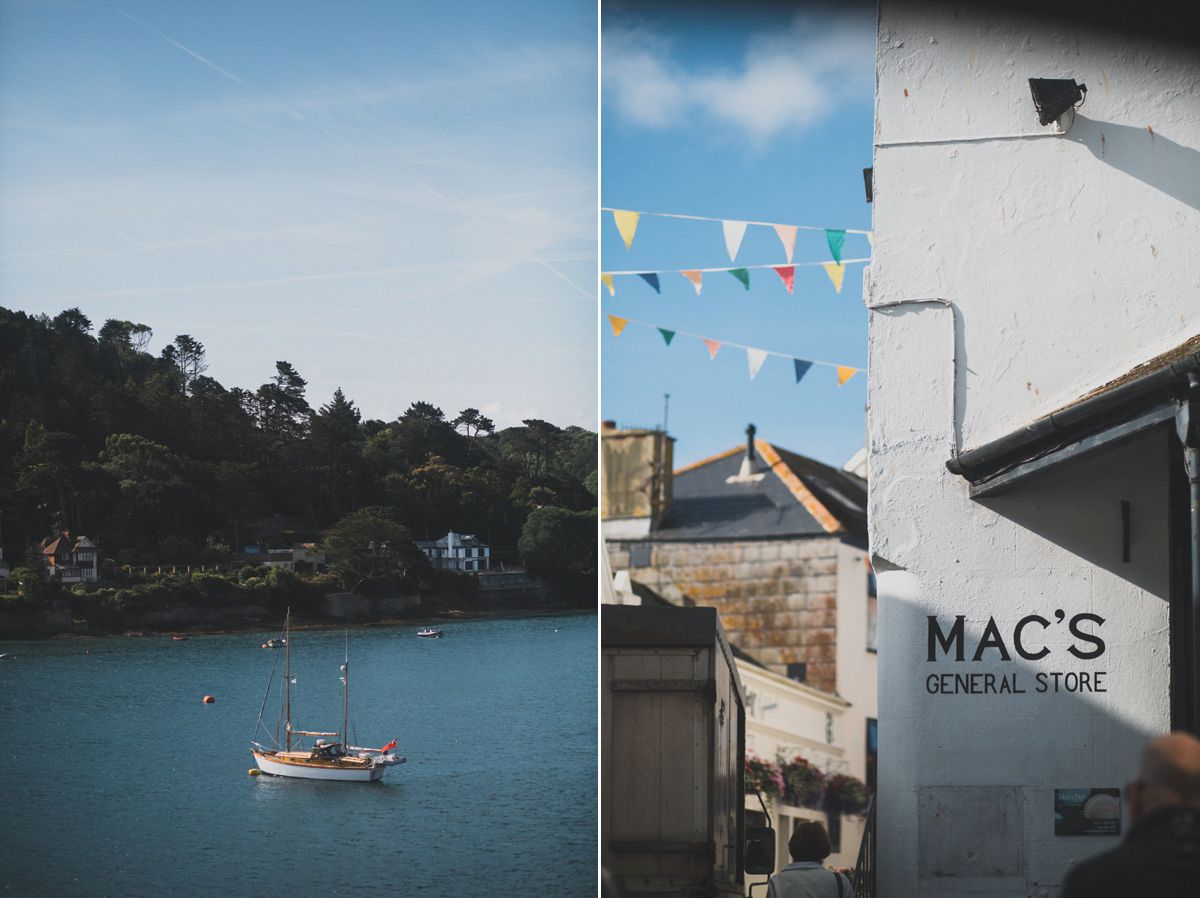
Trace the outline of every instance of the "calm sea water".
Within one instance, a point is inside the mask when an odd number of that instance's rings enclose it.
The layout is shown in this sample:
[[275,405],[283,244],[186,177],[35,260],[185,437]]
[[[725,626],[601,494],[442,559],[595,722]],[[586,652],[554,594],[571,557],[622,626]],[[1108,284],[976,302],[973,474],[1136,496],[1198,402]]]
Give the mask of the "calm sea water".
[[[394,738],[408,763],[388,769],[381,783],[323,783],[247,775],[254,762],[248,750],[274,659],[282,653],[260,648],[270,633],[194,636],[182,643],[159,637],[0,643],[16,660],[0,659],[0,894],[69,896],[352,895],[593,895],[596,891],[597,617],[587,614],[440,623],[445,639],[419,639],[414,626],[349,631],[352,744],[380,746]],[[300,729],[341,729],[340,674],[346,631],[293,632],[293,725]],[[279,704],[272,698],[263,717],[273,731]]]

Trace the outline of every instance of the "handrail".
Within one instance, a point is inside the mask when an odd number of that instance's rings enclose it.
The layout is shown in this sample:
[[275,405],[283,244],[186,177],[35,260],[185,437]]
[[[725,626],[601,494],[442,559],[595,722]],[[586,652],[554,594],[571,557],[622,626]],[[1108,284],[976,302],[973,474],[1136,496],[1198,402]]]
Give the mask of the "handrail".
[[876,796],[872,795],[869,801],[862,839],[856,862],[854,876],[854,898],[875,898],[876,894]]

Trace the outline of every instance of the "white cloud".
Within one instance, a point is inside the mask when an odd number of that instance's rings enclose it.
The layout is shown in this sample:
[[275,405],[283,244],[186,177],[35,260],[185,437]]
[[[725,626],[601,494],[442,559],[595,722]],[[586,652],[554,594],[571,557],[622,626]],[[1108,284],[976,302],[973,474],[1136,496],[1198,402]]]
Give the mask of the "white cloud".
[[702,46],[664,37],[662,31],[618,21],[605,24],[602,37],[602,75],[605,107],[632,125],[658,130],[682,128],[695,124],[737,128],[758,144],[783,133],[812,127],[834,111],[839,98],[869,96],[873,86],[875,45],[874,20],[860,11],[820,14],[808,12],[797,15],[784,31],[747,33],[738,65],[721,67],[710,48],[733,41],[735,32],[718,25],[704,35]]

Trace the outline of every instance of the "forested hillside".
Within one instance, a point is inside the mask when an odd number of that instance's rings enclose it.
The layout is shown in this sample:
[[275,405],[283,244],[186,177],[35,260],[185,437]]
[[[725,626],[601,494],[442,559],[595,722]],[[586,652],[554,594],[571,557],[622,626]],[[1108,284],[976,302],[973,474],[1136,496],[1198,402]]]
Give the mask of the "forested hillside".
[[[280,359],[273,378],[255,389],[224,386],[206,374],[205,347],[188,335],[179,335],[156,356],[146,352],[153,331],[145,324],[110,319],[97,327],[76,308],[50,318],[0,308],[0,507],[4,556],[14,567],[26,564],[28,546],[64,528],[89,537],[117,564],[182,564],[233,559],[239,546],[254,538],[253,522],[274,516],[303,520],[308,531],[286,537],[319,539],[342,521],[344,530],[364,512],[385,517],[416,539],[437,539],[450,530],[475,534],[491,545],[494,560],[511,564],[528,561],[532,572],[550,578],[594,574],[597,441],[594,432],[533,419],[501,431],[475,408],[448,413],[420,399],[421,385],[395,385],[409,407],[396,421],[363,420],[352,399],[339,390],[329,397],[309,397],[302,373]],[[577,534],[590,533],[582,548]]]

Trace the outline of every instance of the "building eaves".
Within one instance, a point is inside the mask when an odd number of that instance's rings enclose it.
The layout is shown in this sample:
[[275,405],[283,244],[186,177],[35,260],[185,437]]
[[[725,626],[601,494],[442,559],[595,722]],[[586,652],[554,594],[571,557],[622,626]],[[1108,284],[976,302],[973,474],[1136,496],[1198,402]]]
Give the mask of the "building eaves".
[[1057,465],[1122,445],[1156,428],[1170,425],[1180,402],[1189,392],[1189,380],[1200,378],[1200,335],[1146,362],[1058,410],[997,439],[958,454],[945,462],[948,470],[970,481],[972,497],[995,495],[1014,484],[1045,473]]

